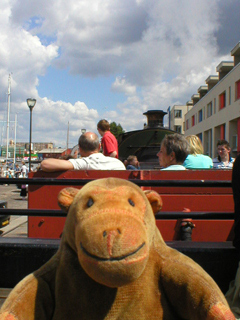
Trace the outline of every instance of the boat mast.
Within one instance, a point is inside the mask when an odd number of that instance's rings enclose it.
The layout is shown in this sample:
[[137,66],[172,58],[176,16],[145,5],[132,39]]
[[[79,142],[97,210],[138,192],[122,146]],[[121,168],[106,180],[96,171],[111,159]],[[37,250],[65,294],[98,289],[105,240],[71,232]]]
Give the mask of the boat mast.
[[11,86],[11,74],[9,74],[8,83],[8,96],[7,113],[7,140],[6,144],[7,142],[6,151],[6,161],[8,158],[8,154],[9,138],[9,131],[10,109],[10,102]]
[[68,124],[67,135],[67,149],[68,151],[69,141],[69,122],[68,120]]
[[15,131],[14,146],[14,163],[13,161],[14,165],[15,167],[16,159],[16,136],[17,122],[17,114],[15,114]]

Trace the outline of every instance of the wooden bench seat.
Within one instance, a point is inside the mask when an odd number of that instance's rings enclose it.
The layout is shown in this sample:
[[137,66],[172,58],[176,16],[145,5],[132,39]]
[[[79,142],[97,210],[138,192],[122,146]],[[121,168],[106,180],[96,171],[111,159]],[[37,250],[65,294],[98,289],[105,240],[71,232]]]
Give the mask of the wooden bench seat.
[[[40,267],[54,255],[59,246],[60,240],[50,239],[11,238],[0,238],[0,254],[1,258],[0,269],[0,288],[12,288],[24,277]],[[171,241],[166,243],[171,247],[183,253],[191,258],[203,267],[203,269],[209,273],[218,284],[222,291],[226,293],[230,281],[234,279],[238,264],[238,255],[236,250],[230,241],[224,242],[193,242]]]
[[[204,211],[233,213],[234,209],[234,205],[231,186],[231,170],[199,170],[177,171],[144,170],[140,171],[103,171],[91,170],[89,171],[71,171],[50,173],[40,172],[30,174],[30,177],[37,178],[75,179],[74,181],[82,179],[97,179],[109,177],[117,177],[139,181],[143,183],[146,181],[154,182],[153,186],[142,186],[143,190],[150,189],[155,190],[162,196],[163,202],[163,212],[183,211],[187,208],[189,211],[202,212]],[[193,241],[230,241],[233,237],[233,221],[232,217],[229,219],[203,219],[194,221],[195,226],[192,236]],[[59,238],[62,232],[65,221],[65,218],[43,217],[29,217],[28,222],[28,236],[32,238]],[[64,185],[29,185],[29,209],[58,209],[57,199],[57,195]],[[156,223],[162,234],[165,241],[175,240],[179,239],[179,219],[156,219]],[[190,181],[194,182],[199,181],[204,182],[211,181],[219,182],[219,187],[217,184],[213,186],[180,186],[171,186],[171,181]],[[228,183],[227,186],[221,186],[222,181]],[[167,182],[159,186],[155,185],[159,182]]]

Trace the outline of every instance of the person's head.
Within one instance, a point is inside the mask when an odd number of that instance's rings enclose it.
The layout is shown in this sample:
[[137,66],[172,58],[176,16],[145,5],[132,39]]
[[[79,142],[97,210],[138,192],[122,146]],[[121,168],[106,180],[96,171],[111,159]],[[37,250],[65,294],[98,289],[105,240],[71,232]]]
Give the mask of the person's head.
[[137,156],[133,155],[129,155],[131,156],[128,156],[126,164],[128,165],[132,165],[136,167],[138,167],[138,161]]
[[190,135],[186,137],[187,142],[188,141],[190,148],[190,154],[196,155],[199,154],[203,154],[203,148],[202,143],[198,136],[194,135]]
[[161,143],[160,151],[159,151],[157,155],[159,159],[159,162],[160,166],[165,168],[171,165],[182,164],[186,158],[189,153],[190,148],[188,143],[184,136],[181,135],[176,133],[177,134],[170,134],[165,136]]
[[229,161],[230,156],[230,152],[231,150],[229,142],[226,140],[222,139],[217,142],[217,150],[219,158],[220,161],[228,159]]
[[98,153],[100,150],[100,144],[98,136],[95,133],[91,132],[86,132],[80,136],[78,141],[79,149],[80,153],[82,157],[86,157],[94,153]]
[[25,165],[25,163],[26,162],[22,161],[22,165]]
[[97,129],[100,135],[103,136],[106,131],[110,131],[110,125],[108,121],[104,119],[103,119],[99,121],[97,125]]

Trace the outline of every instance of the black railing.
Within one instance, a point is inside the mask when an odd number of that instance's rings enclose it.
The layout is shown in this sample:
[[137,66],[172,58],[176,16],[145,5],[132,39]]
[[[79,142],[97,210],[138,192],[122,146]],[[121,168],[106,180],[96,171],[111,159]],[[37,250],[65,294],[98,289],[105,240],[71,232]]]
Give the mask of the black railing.
[[[216,181],[206,180],[151,180],[131,179],[127,180],[139,186],[166,187],[218,187],[222,188],[231,187],[231,181],[221,180]],[[14,184],[45,185],[66,185],[82,186],[91,181],[96,179],[67,179],[45,178],[22,178],[18,179],[14,178],[13,179],[5,178],[0,178],[0,184]]]
[[[214,212],[208,211],[194,212],[181,212],[183,211],[175,212],[177,211],[172,212],[166,211],[168,212],[161,211],[155,215],[156,219],[184,219],[188,218],[197,219],[218,219],[223,220],[234,219],[234,213],[232,212]],[[34,216],[36,217],[41,216],[62,217],[66,217],[67,213],[60,210],[35,209],[14,209],[0,208],[0,215],[25,216]]]
[[[211,188],[215,187],[220,188],[231,188],[231,181],[221,180],[216,181],[206,180],[151,180],[129,179],[129,181],[139,186],[150,187],[191,187],[196,188],[198,187]],[[67,179],[45,178],[0,178],[0,184],[15,184],[20,185],[24,184],[33,185],[49,185],[78,186],[82,186],[91,181],[96,179]],[[207,211],[203,212],[166,212],[162,211],[156,214],[156,219],[182,219],[186,218],[199,219],[219,219],[223,220],[230,219],[234,219],[234,212],[211,212]],[[0,214],[6,215],[31,216],[41,216],[62,217],[66,217],[66,213],[60,210],[34,209],[14,209],[0,208]]]

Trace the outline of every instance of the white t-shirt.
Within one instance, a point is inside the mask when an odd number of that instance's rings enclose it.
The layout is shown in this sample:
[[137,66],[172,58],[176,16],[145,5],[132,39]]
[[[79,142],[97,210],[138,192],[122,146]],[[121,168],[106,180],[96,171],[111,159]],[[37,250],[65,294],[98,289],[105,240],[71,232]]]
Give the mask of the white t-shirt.
[[22,176],[25,177],[26,177],[29,170],[28,169],[26,165],[22,165],[21,170]]
[[126,169],[123,163],[119,160],[115,158],[107,156],[105,156],[101,153],[94,153],[92,155],[78,159],[69,159],[69,160],[72,164],[74,168],[74,170],[126,170]]
[[171,165],[165,168],[161,169],[161,171],[176,170],[176,171],[181,170],[179,171],[186,170],[186,168],[184,166],[180,165]]

